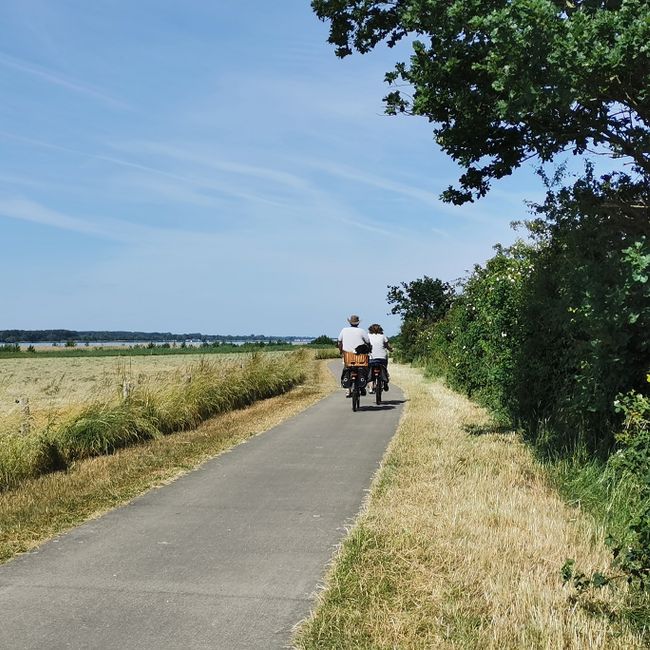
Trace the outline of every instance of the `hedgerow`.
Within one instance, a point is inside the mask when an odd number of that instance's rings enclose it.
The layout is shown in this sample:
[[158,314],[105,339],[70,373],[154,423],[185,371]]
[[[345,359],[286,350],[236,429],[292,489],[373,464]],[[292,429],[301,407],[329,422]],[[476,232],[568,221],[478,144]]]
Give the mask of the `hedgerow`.
[[430,372],[444,376],[449,384],[490,408],[499,419],[519,429],[545,460],[571,459],[602,464],[602,479],[614,485],[623,481],[634,497],[628,500],[626,527],[611,539],[618,560],[628,576],[647,586],[650,549],[650,441],[647,427],[650,359],[650,224],[648,186],[621,173],[597,179],[588,167],[585,176],[558,190],[549,187],[544,203],[532,207],[535,218],[526,223],[530,237],[509,247],[496,246],[496,254],[483,265],[477,265],[461,283],[451,308],[438,320],[418,323],[419,331],[413,334],[413,322],[408,323],[409,356],[426,364]]

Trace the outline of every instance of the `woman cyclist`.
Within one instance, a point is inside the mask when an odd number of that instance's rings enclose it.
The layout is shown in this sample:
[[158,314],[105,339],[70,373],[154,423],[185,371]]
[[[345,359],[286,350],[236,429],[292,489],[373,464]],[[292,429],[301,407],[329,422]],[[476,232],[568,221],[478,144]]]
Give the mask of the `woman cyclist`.
[[[388,361],[388,353],[392,348],[380,325],[375,323],[368,328],[368,335],[372,348],[370,355],[370,365],[383,365],[386,369],[386,377],[388,377],[387,367]],[[370,391],[373,394],[376,388],[374,379]],[[384,385],[384,390],[388,390],[387,380]]]

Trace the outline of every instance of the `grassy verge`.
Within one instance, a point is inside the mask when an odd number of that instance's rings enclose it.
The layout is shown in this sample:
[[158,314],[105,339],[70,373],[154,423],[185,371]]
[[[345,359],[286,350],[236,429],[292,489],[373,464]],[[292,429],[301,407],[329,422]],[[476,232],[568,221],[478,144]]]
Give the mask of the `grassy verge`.
[[183,376],[175,376],[167,381],[129,386],[127,394],[85,404],[56,413],[51,412],[39,422],[35,413],[29,416],[30,434],[19,433],[18,422],[5,421],[5,427],[14,424],[0,438],[0,489],[12,488],[28,478],[69,467],[71,463],[84,458],[105,454],[140,441],[195,427],[206,418],[251,404],[255,401],[285,392],[305,378],[311,358],[308,352],[303,350],[284,355],[254,354],[239,363],[212,363],[204,358],[189,368]]
[[513,434],[495,431],[484,411],[437,382],[424,381],[420,370],[394,365],[391,370],[392,380],[404,388],[409,400],[405,415],[374,482],[367,507],[344,542],[326,580],[326,586],[311,617],[299,629],[294,643],[300,648],[486,648],[513,649],[530,648],[646,648],[647,638],[612,620],[611,614],[625,607],[625,588],[599,591],[577,604],[571,590],[563,585],[559,570],[567,557],[580,557],[585,571],[607,568],[611,557],[591,519],[564,503],[526,446]]
[[110,455],[76,461],[64,472],[58,472],[25,481],[17,488],[0,493],[0,563],[17,554],[33,548],[49,538],[85,520],[123,503],[151,488],[162,485],[249,437],[265,431],[309,406],[337,387],[325,364],[319,363],[310,368],[309,382],[279,396],[257,402],[247,408],[226,413],[208,420],[197,428],[143,442]]

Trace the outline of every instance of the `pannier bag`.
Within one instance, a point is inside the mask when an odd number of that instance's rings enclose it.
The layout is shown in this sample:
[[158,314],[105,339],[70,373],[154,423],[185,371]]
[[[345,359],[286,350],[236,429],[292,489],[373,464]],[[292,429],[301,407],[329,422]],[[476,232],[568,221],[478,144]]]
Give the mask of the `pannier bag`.
[[367,384],[368,377],[367,372],[367,367],[359,367],[358,370],[358,384],[360,388],[365,388]]
[[[346,389],[351,387],[352,383],[352,369],[347,367],[343,369],[341,376],[341,386]],[[368,379],[367,374],[367,368],[363,367],[357,367],[353,370],[358,374],[358,384],[359,388],[365,388],[367,384]]]
[[381,380],[388,383],[390,376],[386,366],[382,364],[378,363],[374,363],[370,362],[369,371],[370,369],[371,375],[376,367],[381,368]]

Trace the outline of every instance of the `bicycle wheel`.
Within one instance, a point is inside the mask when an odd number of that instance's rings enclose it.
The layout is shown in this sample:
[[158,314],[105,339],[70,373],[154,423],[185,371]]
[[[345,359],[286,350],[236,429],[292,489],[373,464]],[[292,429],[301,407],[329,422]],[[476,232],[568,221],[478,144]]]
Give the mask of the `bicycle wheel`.
[[380,377],[380,379],[376,382],[375,390],[376,402],[377,405],[381,404],[381,398],[383,390],[383,382]]
[[353,390],[352,397],[352,409],[354,413],[358,410],[360,402],[360,393],[359,389],[355,386]]

